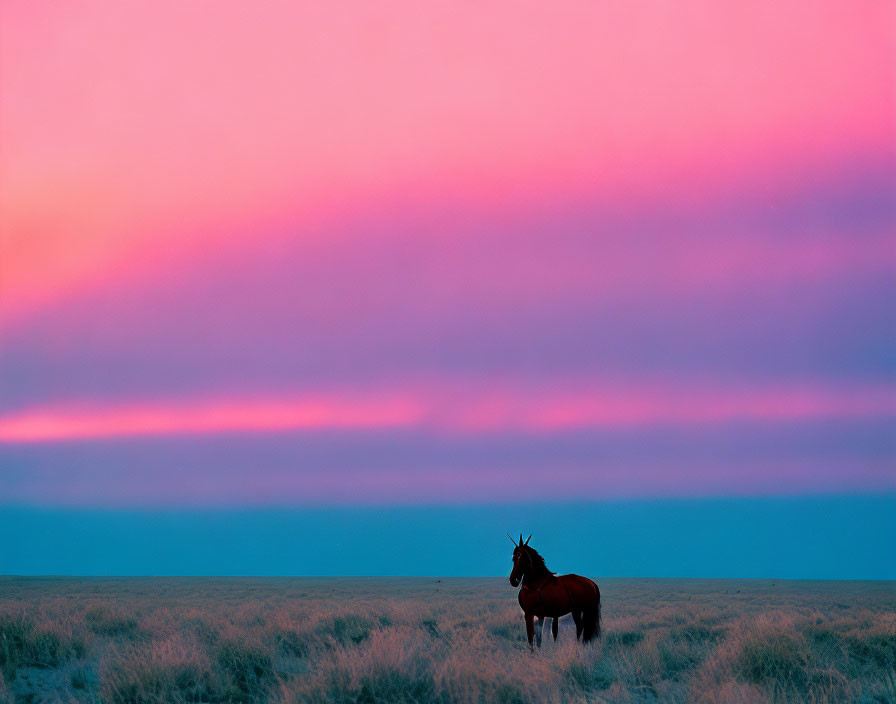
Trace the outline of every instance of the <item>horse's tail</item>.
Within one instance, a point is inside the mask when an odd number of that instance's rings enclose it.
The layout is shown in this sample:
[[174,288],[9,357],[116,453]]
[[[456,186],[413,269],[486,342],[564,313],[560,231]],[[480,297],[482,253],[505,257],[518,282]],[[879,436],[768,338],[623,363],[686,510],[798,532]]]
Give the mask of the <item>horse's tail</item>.
[[602,621],[601,606],[601,601],[600,590],[595,583],[596,597],[596,607],[593,613],[593,624],[591,624],[591,628],[593,635],[599,639],[601,636],[601,625]]
[[594,605],[586,606],[583,613],[584,619],[583,642],[588,642],[594,637],[601,638],[601,608],[600,591],[596,584],[594,584],[596,593]]

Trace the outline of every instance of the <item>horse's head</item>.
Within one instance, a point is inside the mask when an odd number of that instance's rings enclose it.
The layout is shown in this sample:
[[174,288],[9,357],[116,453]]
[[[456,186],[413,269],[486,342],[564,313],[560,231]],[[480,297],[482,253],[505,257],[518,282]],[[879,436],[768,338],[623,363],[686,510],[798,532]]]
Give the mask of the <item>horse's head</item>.
[[532,536],[531,535],[524,541],[521,533],[518,543],[508,534],[514,545],[514,549],[512,557],[513,563],[513,568],[509,577],[510,584],[514,587],[518,587],[524,576],[527,569],[531,567],[531,555],[528,547],[528,543]]

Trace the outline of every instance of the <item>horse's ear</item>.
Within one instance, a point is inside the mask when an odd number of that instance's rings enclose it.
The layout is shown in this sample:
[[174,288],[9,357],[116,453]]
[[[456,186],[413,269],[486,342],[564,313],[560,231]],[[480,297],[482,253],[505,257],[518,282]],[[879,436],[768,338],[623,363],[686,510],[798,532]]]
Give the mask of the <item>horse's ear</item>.
[[[531,540],[532,535],[531,533],[527,539],[526,539],[525,543],[522,544],[527,545],[528,545],[530,538]],[[521,535],[521,539],[522,541],[522,537]]]

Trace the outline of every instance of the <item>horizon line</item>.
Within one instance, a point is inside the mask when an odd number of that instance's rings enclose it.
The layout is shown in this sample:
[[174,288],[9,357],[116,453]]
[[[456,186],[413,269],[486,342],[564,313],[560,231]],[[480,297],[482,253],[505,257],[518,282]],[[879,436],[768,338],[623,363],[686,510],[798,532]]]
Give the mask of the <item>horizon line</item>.
[[[437,581],[480,579],[486,580],[507,579],[507,575],[465,575],[461,576],[437,575],[343,575],[235,574],[202,575],[198,574],[69,574],[13,573],[15,574],[0,574],[0,580],[24,578],[33,579],[78,580],[82,579],[97,580],[157,579],[248,580],[286,579],[371,580],[392,580],[405,579],[438,580]],[[768,576],[758,577],[719,577],[705,576],[693,577],[635,576],[601,575],[596,578],[603,580],[707,581],[765,581],[798,582],[876,582],[896,584],[896,579],[854,578],[831,578],[827,577],[811,578],[801,578]]]

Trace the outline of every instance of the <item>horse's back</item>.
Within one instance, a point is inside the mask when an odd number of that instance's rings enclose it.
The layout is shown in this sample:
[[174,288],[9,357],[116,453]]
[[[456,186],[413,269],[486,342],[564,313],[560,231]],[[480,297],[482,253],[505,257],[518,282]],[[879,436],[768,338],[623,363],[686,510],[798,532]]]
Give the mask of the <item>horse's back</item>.
[[589,578],[575,574],[562,575],[557,577],[558,581],[570,592],[570,598],[578,597],[576,601],[591,603],[595,600],[599,600],[600,596],[600,592],[596,583]]

